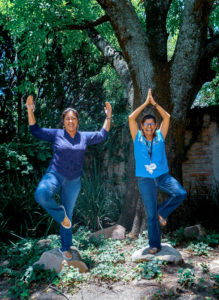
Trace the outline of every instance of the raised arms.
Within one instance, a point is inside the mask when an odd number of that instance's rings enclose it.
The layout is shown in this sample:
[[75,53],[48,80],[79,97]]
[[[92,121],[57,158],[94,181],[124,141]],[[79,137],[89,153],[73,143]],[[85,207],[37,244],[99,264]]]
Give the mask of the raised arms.
[[33,96],[30,95],[30,97],[29,95],[26,101],[26,105],[28,113],[28,121],[29,125],[33,125],[37,122],[36,121],[34,114],[34,108],[35,108],[33,100]]
[[138,131],[138,125],[136,121],[136,119],[148,104],[150,104],[154,106],[162,117],[162,122],[160,128],[162,134],[164,139],[165,139],[166,136],[168,131],[170,120],[170,116],[159,104],[155,102],[151,93],[151,88],[150,90],[149,88],[147,97],[144,103],[140,106],[133,112],[129,115],[129,123],[130,131],[133,141],[134,141]]
[[109,131],[110,130],[111,120],[112,112],[112,108],[109,102],[107,102],[105,103],[106,107],[105,105],[104,109],[106,116],[106,118],[104,122],[103,127],[106,131]]

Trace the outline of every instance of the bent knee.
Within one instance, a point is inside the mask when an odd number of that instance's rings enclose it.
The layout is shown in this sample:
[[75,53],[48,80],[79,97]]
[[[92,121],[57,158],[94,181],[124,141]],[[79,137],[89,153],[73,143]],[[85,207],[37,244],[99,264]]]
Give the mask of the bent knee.
[[36,202],[42,205],[44,203],[49,200],[51,196],[48,190],[49,189],[47,189],[44,187],[38,187],[35,192],[34,194],[34,198]]
[[184,190],[183,190],[177,195],[181,201],[185,200],[187,197],[187,192]]

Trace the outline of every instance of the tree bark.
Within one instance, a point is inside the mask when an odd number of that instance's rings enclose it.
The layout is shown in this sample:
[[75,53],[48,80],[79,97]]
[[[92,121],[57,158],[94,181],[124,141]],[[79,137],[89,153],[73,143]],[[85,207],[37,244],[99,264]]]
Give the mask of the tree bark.
[[[166,19],[172,0],[155,1],[149,0],[144,0],[146,19],[146,31],[142,26],[130,0],[96,0],[106,12],[106,19],[109,20],[120,45],[121,53],[117,51],[97,34],[94,30],[90,32],[90,37],[103,54],[105,58],[115,70],[129,93],[133,87],[133,98],[128,97],[133,110],[141,104],[146,95],[148,88],[152,88],[153,95],[156,101],[171,114],[171,125],[166,143],[170,171],[178,180],[182,181],[182,161],[184,145],[185,123],[188,112],[197,94],[203,83],[214,78],[215,72],[210,69],[211,60],[217,54],[219,47],[219,36],[208,39],[207,32],[209,17],[214,0],[184,0],[184,8],[182,21],[174,54],[170,62],[167,61],[167,43],[168,35],[166,31]],[[133,143],[130,143],[130,157],[128,169],[127,191],[119,222],[134,234],[138,233],[145,222],[145,217],[141,214],[142,206],[139,196],[134,173],[134,166]],[[186,211],[186,206],[180,208],[180,220],[185,219]],[[171,217],[173,226],[179,223],[179,216]]]

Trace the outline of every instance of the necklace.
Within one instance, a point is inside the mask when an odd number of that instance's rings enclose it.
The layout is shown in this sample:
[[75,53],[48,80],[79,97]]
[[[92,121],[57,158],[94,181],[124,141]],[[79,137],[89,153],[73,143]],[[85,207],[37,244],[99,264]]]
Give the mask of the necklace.
[[148,154],[151,162],[152,155],[153,145],[153,140],[152,138],[151,144],[151,146],[147,140],[146,139],[146,144],[148,152]]
[[150,160],[150,165],[145,165],[146,170],[148,173],[153,174],[154,171],[157,167],[155,163],[152,163],[151,159],[152,160],[153,143],[153,138],[151,142],[151,148],[149,144],[149,143],[146,138],[145,136],[144,136],[146,140],[146,144],[148,152],[148,153]]

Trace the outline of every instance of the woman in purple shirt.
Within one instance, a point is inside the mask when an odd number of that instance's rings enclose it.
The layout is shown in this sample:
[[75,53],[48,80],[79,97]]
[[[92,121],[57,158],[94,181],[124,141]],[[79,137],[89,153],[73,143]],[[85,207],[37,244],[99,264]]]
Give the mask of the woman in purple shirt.
[[[33,97],[30,95],[27,99],[26,104],[28,112],[28,120],[31,132],[34,136],[42,140],[47,141],[52,143],[53,151],[53,156],[48,169],[39,184],[34,195],[36,202],[40,204],[52,217],[56,221],[60,224],[60,231],[62,247],[60,248],[63,258],[67,260],[72,260],[72,255],[70,249],[72,245],[72,224],[71,222],[75,203],[81,188],[81,183],[80,179],[82,172],[85,151],[87,146],[100,143],[106,138],[110,129],[112,110],[110,103],[106,101],[106,106],[104,109],[106,114],[106,118],[102,129],[96,132],[84,132],[78,131],[78,125],[79,121],[78,112],[72,108],[67,108],[62,115],[62,120],[64,125],[64,129],[55,129],[41,128],[37,125],[34,114],[34,106]],[[57,204],[53,197],[58,192],[60,192],[61,200],[61,205]]]

